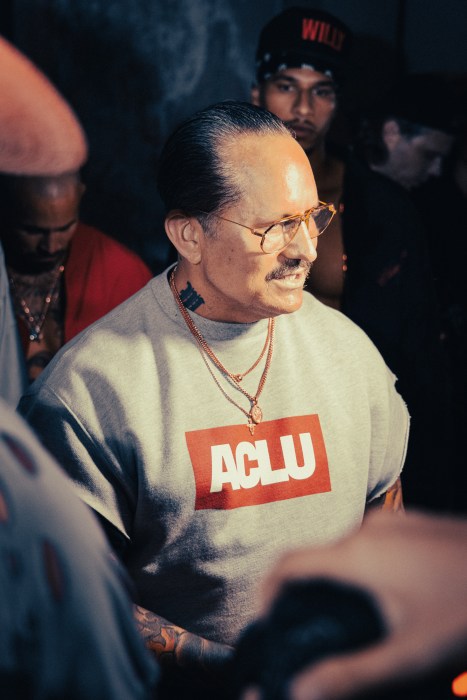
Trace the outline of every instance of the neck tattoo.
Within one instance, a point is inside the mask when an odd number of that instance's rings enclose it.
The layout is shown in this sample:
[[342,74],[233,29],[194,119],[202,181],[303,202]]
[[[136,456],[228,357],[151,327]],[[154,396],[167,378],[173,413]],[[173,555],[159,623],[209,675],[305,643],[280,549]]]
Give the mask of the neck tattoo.
[[205,303],[203,298],[196,292],[189,281],[188,281],[185,289],[180,292],[180,298],[185,308],[194,311],[201,305]]
[[[265,385],[271,362],[274,344],[275,318],[269,318],[266,340],[259,357],[247,371],[235,374],[229,371],[222,363],[210,347],[190,316],[175,285],[175,267],[170,274],[169,283],[176,302],[187,326],[196,341],[203,360],[216,384],[226,399],[244,413],[248,419],[247,426],[252,436],[254,434],[255,426],[263,421],[263,413],[258,403],[259,398]],[[250,401],[250,409],[246,410],[231,397],[226,392],[215,375],[211,364],[215,365],[222,374],[229,379],[232,386],[244,395]],[[265,366],[259,382],[256,394],[252,395],[244,389],[240,382],[248,374],[260,363],[267,351]]]

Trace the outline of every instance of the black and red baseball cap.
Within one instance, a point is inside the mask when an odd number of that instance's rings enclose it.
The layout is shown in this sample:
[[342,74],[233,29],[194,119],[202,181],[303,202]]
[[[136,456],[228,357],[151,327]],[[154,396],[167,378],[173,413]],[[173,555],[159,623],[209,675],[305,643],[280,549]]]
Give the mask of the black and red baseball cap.
[[268,22],[261,32],[256,53],[256,77],[258,84],[263,82],[278,72],[287,68],[305,67],[324,73],[338,82],[342,80],[346,71],[352,38],[349,28],[340,20],[333,15],[323,10],[303,7],[292,7],[283,11]]

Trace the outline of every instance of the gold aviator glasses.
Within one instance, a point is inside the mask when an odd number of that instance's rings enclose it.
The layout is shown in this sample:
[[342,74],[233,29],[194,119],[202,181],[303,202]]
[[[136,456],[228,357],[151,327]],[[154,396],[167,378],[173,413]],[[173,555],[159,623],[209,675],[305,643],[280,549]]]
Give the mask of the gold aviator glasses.
[[291,242],[297,233],[302,222],[306,224],[310,238],[315,238],[322,234],[330,224],[336,213],[335,204],[319,201],[318,206],[310,209],[299,215],[295,215],[284,218],[269,224],[263,232],[214,213],[199,212],[211,216],[233,223],[249,230],[252,234],[261,238],[261,248],[263,252],[267,254],[279,252],[287,247]]

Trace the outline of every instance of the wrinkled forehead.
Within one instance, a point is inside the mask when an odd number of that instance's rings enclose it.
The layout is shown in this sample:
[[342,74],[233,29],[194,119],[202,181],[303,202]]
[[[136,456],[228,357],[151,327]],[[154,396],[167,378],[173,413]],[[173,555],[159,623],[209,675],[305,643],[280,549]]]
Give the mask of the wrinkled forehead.
[[[285,133],[270,134],[245,134],[223,146],[221,156],[224,170],[227,174],[230,181],[238,190],[243,201],[251,203],[266,199],[270,202],[276,201],[280,210],[285,206],[287,201],[301,200],[305,192],[312,193],[312,197],[316,198],[316,185],[309,161],[304,151],[291,134]],[[309,206],[314,206],[316,202],[311,201]]]

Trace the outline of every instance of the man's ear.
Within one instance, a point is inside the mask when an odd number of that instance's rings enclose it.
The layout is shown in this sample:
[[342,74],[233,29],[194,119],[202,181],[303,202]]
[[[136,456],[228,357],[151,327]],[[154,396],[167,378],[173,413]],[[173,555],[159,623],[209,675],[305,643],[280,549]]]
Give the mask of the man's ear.
[[392,152],[401,139],[402,137],[399,125],[396,120],[390,119],[385,121],[382,127],[382,138],[389,152]]
[[259,86],[257,85],[253,85],[251,89],[251,102],[252,104],[257,106],[261,106],[260,101],[260,93]]
[[181,256],[194,265],[198,264],[201,261],[203,230],[198,220],[194,217],[189,217],[178,210],[173,210],[166,215],[165,224],[165,229],[168,237]]

